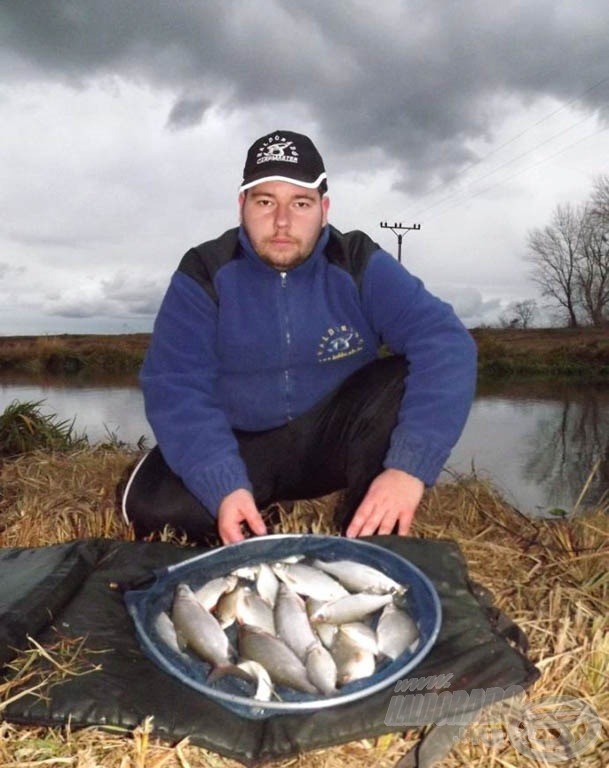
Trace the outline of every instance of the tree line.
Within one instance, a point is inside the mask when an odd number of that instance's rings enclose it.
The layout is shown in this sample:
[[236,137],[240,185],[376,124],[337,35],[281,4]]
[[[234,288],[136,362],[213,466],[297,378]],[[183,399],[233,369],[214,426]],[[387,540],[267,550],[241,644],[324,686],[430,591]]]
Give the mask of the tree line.
[[532,264],[532,278],[539,287],[541,294],[555,312],[559,321],[575,328],[582,326],[604,327],[609,325],[609,175],[600,175],[594,180],[592,193],[588,201],[580,205],[565,204],[557,206],[549,224],[543,228],[529,232],[527,260]]

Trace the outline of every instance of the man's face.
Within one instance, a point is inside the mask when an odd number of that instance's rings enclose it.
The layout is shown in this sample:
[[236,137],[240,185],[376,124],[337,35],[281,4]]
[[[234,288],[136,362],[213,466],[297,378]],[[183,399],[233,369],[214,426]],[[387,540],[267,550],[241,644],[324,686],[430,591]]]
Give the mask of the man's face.
[[310,190],[287,182],[273,181],[261,183],[247,190],[247,194],[241,193],[239,199],[241,221],[255,250],[262,260],[280,271],[292,268],[305,261],[310,255],[319,237],[322,228],[326,225],[329,200],[325,197],[321,198],[317,189]]

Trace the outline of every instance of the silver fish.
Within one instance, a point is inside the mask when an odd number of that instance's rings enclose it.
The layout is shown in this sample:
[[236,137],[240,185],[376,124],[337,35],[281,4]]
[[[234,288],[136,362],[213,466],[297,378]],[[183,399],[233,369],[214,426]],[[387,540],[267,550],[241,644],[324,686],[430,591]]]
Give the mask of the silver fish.
[[377,595],[370,593],[357,593],[333,600],[327,602],[311,614],[310,618],[313,623],[321,621],[337,624],[360,621],[361,619],[374,612],[393,600],[392,594]]
[[223,594],[232,590],[236,587],[238,580],[237,576],[228,575],[212,579],[204,584],[196,590],[193,590],[196,598],[207,610],[212,611],[215,607]]
[[377,633],[369,625],[362,622],[351,622],[342,624],[338,628],[339,631],[345,634],[359,647],[375,655],[378,654],[378,646]]
[[307,557],[303,554],[292,554],[294,555],[289,555],[279,559],[277,562],[279,562],[291,564],[300,562]]
[[274,607],[279,586],[279,582],[268,563],[260,563],[256,579],[256,588],[260,596],[272,607]]
[[325,695],[331,695],[336,692],[337,678],[338,673],[336,664],[330,651],[318,641],[309,648],[305,660],[305,666],[309,680]]
[[243,566],[232,571],[231,574],[241,579],[248,581],[255,581],[258,573],[259,567],[257,564],[252,566]]
[[187,658],[187,656],[179,646],[179,645],[174,625],[169,616],[166,612],[162,611],[154,618],[153,627],[161,641],[176,653]]
[[358,679],[373,675],[376,666],[375,655],[359,646],[346,634],[338,630],[331,651],[333,657],[337,667],[337,681],[340,686]]
[[287,686],[313,695],[319,692],[308,679],[305,666],[292,650],[280,639],[256,627],[241,625],[238,631],[238,639],[239,651],[243,659],[256,661],[264,667],[274,683]]
[[329,575],[318,569],[303,563],[288,563],[278,562],[270,565],[278,578],[299,594],[326,601],[349,595],[348,591],[338,582]]
[[188,585],[182,583],[177,586],[172,606],[172,620],[176,631],[176,635],[179,645],[189,647],[200,657],[214,666],[221,667],[231,664],[233,652],[227,636],[214,616],[201,605]]
[[246,590],[251,590],[247,585],[238,584],[233,590],[224,593],[219,600],[215,610],[215,614],[223,629],[230,627],[235,622],[240,603]]
[[[314,632],[317,634],[322,643],[327,649],[331,648],[337,628],[337,625],[321,621],[317,621],[313,625]],[[309,619],[314,612],[323,605],[326,603],[309,598],[306,601],[306,608]]]
[[390,603],[384,607],[379,619],[376,630],[379,652],[390,659],[395,659],[408,649],[412,652],[418,644],[420,635],[416,624],[409,614],[392,603]]
[[271,634],[275,634],[275,621],[272,607],[256,592],[249,587],[245,587],[240,593],[236,603],[235,618],[241,624],[246,624],[259,627],[267,632]]
[[248,678],[256,682],[257,687],[253,697],[259,700],[265,701],[269,701],[272,695],[273,689],[273,685],[270,677],[267,671],[262,665],[255,661],[249,660],[237,663],[237,668],[243,671]]
[[333,576],[344,586],[352,592],[367,592],[379,594],[390,593],[401,594],[405,592],[406,587],[375,568],[359,562],[350,560],[325,561],[317,559],[312,562],[314,566]]
[[318,642],[317,637],[311,627],[306,611],[305,603],[302,598],[282,582],[278,591],[274,612],[275,622],[278,637],[284,641],[304,663],[309,648]]

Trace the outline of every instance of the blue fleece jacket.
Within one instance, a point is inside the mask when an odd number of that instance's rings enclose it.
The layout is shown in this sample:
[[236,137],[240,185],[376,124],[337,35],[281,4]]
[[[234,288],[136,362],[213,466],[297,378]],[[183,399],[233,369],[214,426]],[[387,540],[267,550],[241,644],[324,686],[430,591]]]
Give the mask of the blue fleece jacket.
[[[232,429],[257,431],[280,426],[311,408],[355,370],[376,358],[381,343],[410,361],[407,386],[384,466],[401,469],[433,485],[463,427],[474,395],[476,372],[475,343],[450,306],[426,291],[423,283],[362,233],[343,234],[326,226],[311,256],[298,267],[282,273],[261,261],[242,229],[227,232],[207,250],[204,245],[188,253],[173,276],[155,322],[153,334],[140,377],[148,419],[167,463],[214,516],[223,497],[234,490],[251,487]],[[350,256],[351,268],[328,257],[330,236]],[[225,241],[235,242],[234,251],[226,253]]]

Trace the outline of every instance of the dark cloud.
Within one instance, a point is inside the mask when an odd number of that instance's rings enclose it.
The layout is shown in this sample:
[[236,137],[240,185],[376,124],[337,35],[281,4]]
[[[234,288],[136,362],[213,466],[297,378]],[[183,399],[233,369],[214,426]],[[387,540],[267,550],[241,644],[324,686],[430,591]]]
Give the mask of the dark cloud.
[[170,112],[167,123],[167,127],[171,130],[179,130],[189,128],[199,124],[206,110],[212,104],[209,100],[201,98],[183,98],[176,102]]
[[54,79],[82,87],[95,76],[119,76],[168,90],[176,97],[166,125],[172,129],[191,127],[203,118],[209,105],[230,109],[264,105],[272,115],[273,105],[288,101],[300,104],[318,128],[324,148],[353,163],[370,150],[378,151],[381,162],[399,169],[402,187],[417,188],[448,179],[476,158],[470,146],[474,140],[492,138],[497,125],[500,98],[531,100],[547,95],[606,117],[609,91],[609,47],[606,42],[609,14],[606,0],[570,1],[540,0],[491,4],[486,0],[462,0],[458,4],[437,0],[389,1],[380,5],[363,0],[333,3],[322,0],[295,3],[291,0],[221,0],[168,2],[161,0],[20,0],[0,3],[0,59],[5,77]]

